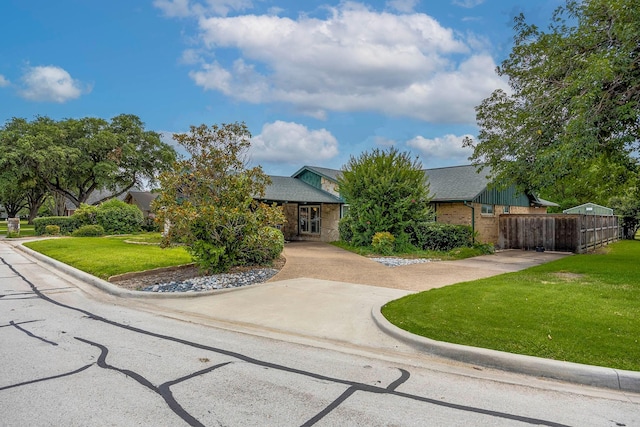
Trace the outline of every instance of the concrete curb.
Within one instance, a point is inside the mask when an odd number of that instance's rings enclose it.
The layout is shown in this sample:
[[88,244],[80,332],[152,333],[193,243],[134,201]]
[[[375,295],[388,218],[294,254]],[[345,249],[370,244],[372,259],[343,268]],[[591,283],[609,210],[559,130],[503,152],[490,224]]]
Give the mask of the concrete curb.
[[566,362],[487,349],[443,342],[430,339],[413,334],[399,328],[389,322],[381,313],[381,307],[374,307],[371,314],[375,324],[385,333],[422,351],[439,356],[467,363],[528,375],[559,380],[579,384],[631,392],[640,393],[640,372],[624,370]]
[[[30,256],[63,272],[74,278],[91,285],[111,295],[124,298],[147,298],[156,299],[179,298],[194,298],[202,296],[226,293],[242,290],[242,287],[238,288],[220,289],[208,291],[188,292],[164,292],[166,293],[153,292],[133,291],[121,288],[109,282],[44,255],[24,246],[21,243],[14,246],[16,248],[24,252]],[[261,285],[260,283],[252,285],[253,286]]]

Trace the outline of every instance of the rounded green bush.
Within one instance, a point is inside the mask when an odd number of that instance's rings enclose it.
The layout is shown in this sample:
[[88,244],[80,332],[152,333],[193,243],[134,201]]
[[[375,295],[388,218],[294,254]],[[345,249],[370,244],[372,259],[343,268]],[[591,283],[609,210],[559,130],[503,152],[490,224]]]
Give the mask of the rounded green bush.
[[104,235],[105,231],[103,227],[99,225],[84,225],[75,230],[72,234],[72,236],[77,237],[99,237]]
[[140,231],[143,223],[143,213],[137,206],[128,204],[117,199],[112,199],[98,206],[96,214],[96,222],[103,227],[105,232],[109,234],[127,234]]
[[50,235],[59,235],[60,233],[60,226],[56,225],[49,225],[45,226],[45,234]]
[[389,232],[378,232],[373,235],[371,246],[378,253],[382,255],[392,255],[393,251],[395,239],[393,235]]

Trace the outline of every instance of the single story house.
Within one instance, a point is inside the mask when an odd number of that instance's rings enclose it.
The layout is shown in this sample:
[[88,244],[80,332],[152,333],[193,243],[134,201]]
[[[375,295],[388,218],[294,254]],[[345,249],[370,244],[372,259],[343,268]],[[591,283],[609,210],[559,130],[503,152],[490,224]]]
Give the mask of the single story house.
[[[497,243],[499,235],[499,215],[504,213],[519,214],[547,214],[547,208],[557,204],[540,199],[533,195],[520,192],[513,186],[502,189],[491,186],[486,169],[479,173],[474,165],[429,169],[425,169],[425,175],[430,187],[430,191],[437,222],[471,226],[477,235],[479,242]],[[287,222],[281,227],[286,240],[304,240],[333,241],[339,239],[338,223],[348,210],[348,206],[340,195],[338,185],[339,170],[310,166],[304,166],[290,177],[271,176],[272,182],[261,201],[282,205]]]

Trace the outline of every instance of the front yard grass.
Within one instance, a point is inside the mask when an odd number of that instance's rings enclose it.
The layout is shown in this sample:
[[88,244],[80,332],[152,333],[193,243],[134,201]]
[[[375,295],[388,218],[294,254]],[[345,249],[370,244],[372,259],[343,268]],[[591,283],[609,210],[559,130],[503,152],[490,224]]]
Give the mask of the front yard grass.
[[139,235],[99,237],[70,237],[42,240],[25,243],[24,246],[100,278],[105,279],[111,276],[131,272],[145,271],[150,269],[188,264],[192,262],[191,257],[185,249],[181,247],[161,248],[155,243],[159,241],[159,233],[144,233]]
[[382,309],[383,315],[393,324],[412,333],[437,340],[559,360],[640,371],[640,261],[640,241],[624,240],[611,245],[601,253],[570,256],[553,262],[519,272],[445,287],[411,295],[388,303]]

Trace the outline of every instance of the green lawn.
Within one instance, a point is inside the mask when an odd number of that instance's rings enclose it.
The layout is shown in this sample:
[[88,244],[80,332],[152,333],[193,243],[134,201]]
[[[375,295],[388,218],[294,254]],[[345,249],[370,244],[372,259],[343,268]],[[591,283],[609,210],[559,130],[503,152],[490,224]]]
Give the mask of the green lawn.
[[[23,237],[34,236],[35,234],[34,226],[27,223],[27,221],[20,221],[20,233],[18,237]],[[0,235],[6,235],[7,233],[8,224],[6,220],[0,220]]]
[[62,262],[98,277],[105,279],[111,276],[130,272],[143,271],[155,268],[188,264],[192,262],[191,257],[183,247],[176,247],[163,249],[155,244],[148,244],[159,241],[159,233],[144,233],[139,235],[106,237],[69,237],[36,241],[25,243],[27,247]]
[[553,359],[640,371],[640,241],[621,241],[607,247],[606,253],[577,255],[526,270],[471,282],[462,283],[411,295],[391,302],[383,307],[382,313],[391,323],[410,332],[437,340]]

